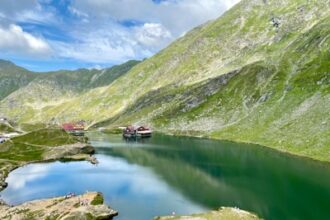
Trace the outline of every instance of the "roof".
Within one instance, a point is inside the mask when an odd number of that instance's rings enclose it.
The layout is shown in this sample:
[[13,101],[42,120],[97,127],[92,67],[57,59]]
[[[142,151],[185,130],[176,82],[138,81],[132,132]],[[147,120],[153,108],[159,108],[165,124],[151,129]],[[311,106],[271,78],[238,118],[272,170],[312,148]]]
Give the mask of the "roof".
[[62,125],[62,128],[65,130],[84,130],[84,126],[80,124],[72,123],[66,123]]

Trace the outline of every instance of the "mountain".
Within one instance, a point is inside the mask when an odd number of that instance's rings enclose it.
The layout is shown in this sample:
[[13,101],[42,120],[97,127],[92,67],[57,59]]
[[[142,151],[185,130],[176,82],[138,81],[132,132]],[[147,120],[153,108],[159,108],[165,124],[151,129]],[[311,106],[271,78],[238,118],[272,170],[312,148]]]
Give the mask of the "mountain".
[[[41,99],[35,100],[33,105],[25,101],[28,97],[12,94],[1,102],[0,106],[8,116],[15,117],[22,122],[31,122],[48,121],[55,117],[59,121],[84,119],[92,126],[109,128],[132,123],[148,124],[156,130],[168,133],[201,136],[260,144],[296,154],[322,160],[330,160],[330,85],[330,54],[329,50],[330,40],[330,13],[329,0],[310,1],[302,0],[243,0],[218,19],[197,27],[154,56],[142,62],[106,86],[94,88],[80,94],[50,105],[42,105]],[[9,105],[16,100],[23,100],[19,109]]]
[[36,75],[23,68],[17,66],[11,62],[10,61],[0,60],[0,100],[4,98],[16,90],[27,85],[30,82],[36,77]]
[[[140,62],[131,60],[121,65],[112,66],[113,67],[101,70],[93,69],[81,69],[73,71],[61,70],[61,71],[42,73],[37,73],[29,72],[21,68],[17,67],[13,64],[7,65],[7,67],[2,69],[7,78],[0,78],[0,84],[5,84],[8,78],[15,83],[17,78],[27,79],[19,85],[8,84],[7,95],[0,103],[0,115],[8,115],[12,119],[18,120],[19,122],[32,120],[41,122],[37,115],[46,109],[58,105],[82,94],[87,92],[92,89],[106,86],[110,84],[119,77],[126,73],[134,66]],[[8,63],[8,61],[0,61],[3,63]],[[1,92],[3,92],[2,87],[1,88]]]

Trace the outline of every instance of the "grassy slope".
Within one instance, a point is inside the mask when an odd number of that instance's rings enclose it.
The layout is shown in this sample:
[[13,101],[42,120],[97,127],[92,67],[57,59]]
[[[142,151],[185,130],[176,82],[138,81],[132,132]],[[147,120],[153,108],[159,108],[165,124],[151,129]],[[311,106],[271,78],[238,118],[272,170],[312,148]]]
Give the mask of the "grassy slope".
[[[51,105],[41,106],[36,114],[37,107],[24,104],[24,112],[19,108],[10,109],[9,115],[18,117],[22,121],[34,121],[51,120],[54,116],[59,120],[85,119],[100,126],[112,127],[128,123],[148,123],[158,130],[173,133],[210,136],[216,138],[258,143],[306,156],[329,161],[329,113],[324,110],[329,108],[329,28],[329,1],[284,0],[280,1],[270,0],[243,0],[219,19],[208,23],[195,29],[153,57],[132,68],[128,73],[118,78],[108,86],[93,89],[79,96]],[[272,19],[280,20],[279,28],[274,26]],[[1,104],[6,107],[8,102]],[[42,102],[35,102],[36,106]]]
[[237,141],[258,143],[296,154],[326,161],[330,161],[330,131],[329,127],[330,115],[326,109],[330,109],[330,79],[329,69],[330,55],[328,50],[330,43],[330,16],[325,16],[307,29],[291,33],[263,49],[268,55],[265,60],[256,62],[245,66],[232,73],[229,77],[220,77],[189,86],[182,86],[178,88],[165,87],[148,93],[139,99],[122,114],[98,124],[97,126],[115,126],[127,123],[150,123],[159,130],[171,133],[190,135],[199,135],[222,139],[228,139]]
[[257,83],[257,74],[253,84],[258,89],[257,100],[260,99],[262,94],[267,94],[270,99],[261,104],[257,103],[252,111],[244,118],[235,123],[217,131],[211,134],[213,137],[220,138],[259,143],[286,151],[323,160],[330,161],[330,123],[330,114],[326,109],[330,109],[330,76],[329,72],[330,60],[330,55],[328,49],[330,45],[330,31],[328,27],[330,26],[330,17],[327,17],[308,32],[292,43],[283,56],[268,85]]
[[15,132],[15,128],[13,128],[10,124],[4,123],[0,123],[0,134],[2,133],[6,133]]
[[0,160],[24,161],[25,162],[41,160],[42,159],[42,155],[45,151],[47,147],[54,147],[63,145],[72,144],[79,142],[78,139],[68,134],[64,131],[60,129],[52,129],[44,129],[33,131],[27,134],[13,138],[9,141],[1,145],[0,152]]
[[[258,61],[271,60],[277,64],[278,60],[274,59],[292,42],[318,22],[328,13],[328,0],[306,2],[302,0],[297,1],[289,0],[279,2],[274,0],[266,2],[257,0],[244,0],[217,20],[208,23],[195,29],[153,57],[136,66],[128,73],[114,81],[110,86],[94,89],[80,96],[52,107],[44,108],[34,120],[48,120],[54,116],[62,119],[71,118],[75,119],[83,118],[93,123],[118,115],[138,99],[150,92],[166,87],[182,87],[194,84],[227,73]],[[275,28],[270,19],[279,17],[281,21],[280,28]],[[22,115],[23,121],[26,120],[27,113]],[[20,114],[21,112],[14,113],[14,115]]]
[[[0,107],[1,113],[6,115],[21,122],[33,122],[37,121],[42,122],[40,115],[48,109],[70,100],[94,88],[102,87],[110,84],[119,77],[124,74],[134,66],[140,62],[138,61],[129,61],[121,65],[118,65],[107,69],[101,70],[91,69],[93,70],[83,69],[72,71],[61,71],[39,74],[31,73],[35,78],[27,85],[23,86],[18,89],[16,87],[11,89],[15,90],[10,95],[0,102]],[[49,119],[56,117],[54,113]],[[12,71],[10,67],[8,71]],[[0,78],[0,83],[3,81]]]
[[8,61],[6,61],[0,60],[0,100],[1,100],[16,90],[20,88],[25,86],[34,79],[35,79],[36,75],[28,71],[27,70],[16,66],[12,63]]

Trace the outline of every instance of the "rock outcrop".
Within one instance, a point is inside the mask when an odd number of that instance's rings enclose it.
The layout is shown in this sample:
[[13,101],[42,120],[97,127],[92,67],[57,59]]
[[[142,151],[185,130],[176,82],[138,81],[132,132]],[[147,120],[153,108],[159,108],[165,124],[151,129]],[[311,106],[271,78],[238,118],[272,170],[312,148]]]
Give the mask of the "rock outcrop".
[[[20,205],[16,206],[11,206],[6,204],[2,202],[0,204],[0,219],[6,220],[7,219],[23,220],[24,219],[52,219],[63,220],[78,219],[82,220],[86,219],[109,220],[118,214],[118,212],[103,204],[103,196],[99,193],[94,192],[90,192],[85,194],[76,196],[72,195],[48,199],[38,200],[24,203]],[[96,200],[102,201],[95,203]]]

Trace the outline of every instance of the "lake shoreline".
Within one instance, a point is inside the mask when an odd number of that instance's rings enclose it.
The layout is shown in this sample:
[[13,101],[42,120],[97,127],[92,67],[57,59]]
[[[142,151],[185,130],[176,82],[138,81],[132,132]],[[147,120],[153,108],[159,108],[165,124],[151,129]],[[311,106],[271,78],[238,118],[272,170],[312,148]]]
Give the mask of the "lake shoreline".
[[[65,203],[65,206],[58,206],[61,202],[69,198],[66,196],[37,200],[29,201],[19,205],[12,206],[7,204],[6,201],[0,200],[1,219],[11,219],[12,215],[16,218],[20,219],[29,218],[37,214],[40,215],[41,211],[47,219],[50,214],[57,216],[63,215],[65,218],[66,216],[73,217],[77,216],[79,217],[83,216],[92,217],[96,219],[112,219],[113,217],[118,215],[118,212],[112,209],[103,202],[103,195],[99,193],[87,193],[78,196],[79,199],[79,203],[75,202],[72,207],[68,208],[68,202]],[[93,164],[99,163],[94,156],[95,148],[87,143],[74,143],[76,144],[57,146],[56,152],[50,148],[44,152],[44,159],[32,161],[23,161],[16,165],[9,164],[6,168],[2,169],[2,174],[0,174],[0,192],[7,188],[8,185],[6,179],[11,172],[27,165],[39,163],[50,163],[58,161],[64,162],[83,161],[87,161]],[[102,198],[98,204],[92,204],[97,196]],[[80,201],[84,201],[83,205]],[[44,204],[49,204],[46,206],[42,205]],[[39,208],[43,206],[43,210]],[[56,207],[58,208],[51,208]]]
[[[10,172],[22,166],[35,163],[47,163],[57,161],[67,162],[72,161],[85,161],[89,159],[90,158],[90,154],[81,154],[77,153],[79,154],[73,154],[69,156],[58,156],[58,157],[47,160],[46,159],[38,161],[31,161],[25,164],[23,164],[12,169]],[[306,159],[326,167],[327,163],[321,162],[323,161],[313,160],[309,160],[312,158],[298,156],[293,154],[288,154],[287,152],[283,152],[266,146],[256,144],[252,144],[257,147],[256,149],[260,148],[261,149],[265,149],[269,150],[269,154],[271,154],[271,152],[278,153],[284,156],[289,155],[288,160],[293,155],[292,159],[298,159],[302,161]],[[221,141],[225,143],[242,143],[247,144],[243,142],[237,142],[229,140],[221,140],[213,138],[207,137],[200,137],[184,135],[177,135],[171,134],[173,135],[166,134],[162,132],[155,132],[155,136],[157,139],[158,134],[161,135],[187,138],[187,140],[190,140],[190,138],[195,138],[196,143],[199,143],[198,139]],[[217,211],[209,211],[198,214],[188,215],[187,216],[191,217],[208,215],[210,213],[219,212]],[[92,141],[91,145],[86,143],[85,144],[81,143],[78,143],[82,146],[83,145],[91,147],[95,150],[96,149],[92,146],[93,142]],[[174,215],[174,218],[173,216],[169,216],[170,219],[180,219],[180,216]],[[243,207],[239,207],[245,210],[251,210]],[[120,139],[120,135],[116,135],[117,138]],[[160,217],[160,219],[166,219],[166,217]],[[216,142],[214,142],[215,147],[217,146]],[[104,192],[101,188],[100,192]],[[227,208],[230,209],[234,210],[234,208]],[[60,148],[64,146],[58,146]],[[248,212],[252,214],[254,213],[252,212]],[[29,201],[33,201],[31,200],[26,200]],[[64,147],[67,148],[67,146]],[[104,132],[99,132],[102,133]],[[215,208],[217,207],[212,207]]]
[[2,169],[2,174],[0,174],[0,192],[4,190],[8,185],[6,182],[6,179],[11,172],[19,168],[30,164],[43,163],[49,163],[57,161],[69,162],[72,161],[88,161],[95,164],[94,159],[91,155],[95,154],[95,148],[90,145],[91,144],[81,143],[75,143],[77,144],[59,146],[55,148],[60,148],[65,149],[63,148],[67,149],[59,154],[51,154],[51,151],[46,151],[45,154],[45,159],[38,160],[32,161],[23,161],[16,165],[9,164],[6,168]]
[[272,151],[279,153],[299,159],[309,160],[310,161],[323,165],[330,167],[330,160],[321,159],[308,156],[292,152],[289,151],[284,149],[280,149],[272,146],[267,146],[260,143],[255,142],[241,141],[236,140],[232,139],[224,139],[210,136],[202,135],[196,136],[198,135],[181,134],[177,134],[172,132],[168,132],[158,131],[156,129],[155,133],[172,136],[175,137],[181,137],[192,138],[210,140],[228,142],[230,143],[254,145],[259,147],[262,148],[266,148]]
[[[91,205],[91,198],[87,205],[78,205],[76,201],[74,206],[66,208],[66,211],[62,209],[65,207],[59,205],[61,202],[73,198],[66,196],[58,196],[60,197],[45,198],[34,200],[30,200],[17,205],[11,205],[6,203],[6,201],[0,200],[0,209],[2,214],[1,218],[6,219],[11,219],[13,216],[18,218],[31,217],[38,213],[42,213],[43,217],[51,217],[55,216],[64,217],[70,215],[84,215],[90,213],[95,217],[99,216],[106,217],[105,219],[111,219],[119,214],[118,212],[109,207],[108,204],[104,204],[103,197],[102,195],[102,201],[98,206],[98,211],[95,213],[95,207]],[[91,145],[87,143],[75,143],[77,144],[58,146],[55,148],[60,149],[66,149],[66,151],[60,151],[60,154],[54,154],[50,151],[45,151],[45,159],[32,161],[25,161],[16,166],[13,166],[6,170],[7,175],[0,179],[0,185],[5,185],[0,190],[0,192],[5,189],[8,185],[5,181],[8,176],[12,171],[30,164],[43,163],[50,163],[58,161],[63,162],[88,161],[94,165],[95,160],[91,155],[95,153],[95,148]],[[237,208],[228,207],[226,212],[230,212],[231,214],[235,215]],[[76,198],[84,198],[92,193],[84,193],[86,194],[72,196]],[[220,208],[218,211],[209,211],[212,213],[223,213]],[[168,217],[155,216],[155,219],[165,219]],[[246,213],[247,215],[254,216],[254,214],[246,211],[240,211]],[[208,212],[203,213],[193,214],[193,215],[202,215],[210,213]],[[79,210],[83,206],[85,206],[83,211]],[[79,199],[79,204],[82,200],[84,199]],[[96,194],[101,195],[101,192]],[[54,209],[55,204],[57,208]],[[49,204],[46,206],[43,204]]]

